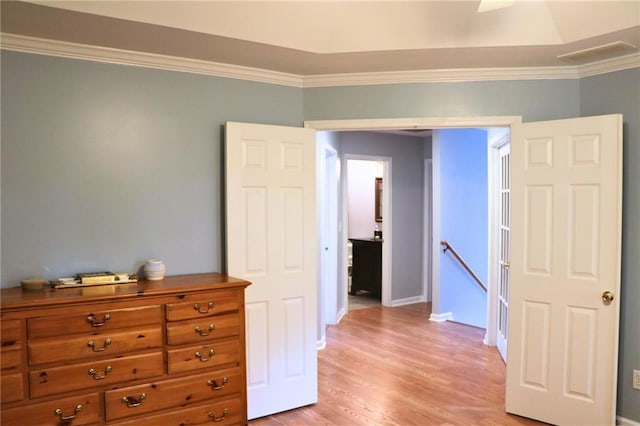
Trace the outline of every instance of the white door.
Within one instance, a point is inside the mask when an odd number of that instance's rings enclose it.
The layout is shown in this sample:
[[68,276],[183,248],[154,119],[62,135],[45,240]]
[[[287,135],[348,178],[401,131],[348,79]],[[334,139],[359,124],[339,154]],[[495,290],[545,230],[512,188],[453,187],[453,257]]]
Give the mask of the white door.
[[508,143],[499,148],[500,168],[500,187],[499,192],[500,196],[499,215],[500,219],[499,230],[499,267],[498,278],[497,323],[496,346],[504,361],[507,362],[507,341],[508,319],[510,271],[510,158],[510,146]]
[[[513,127],[511,150],[512,165],[511,244],[511,284],[509,302],[508,356],[506,395],[506,408],[508,412],[556,424],[615,424],[619,308],[622,184],[622,115],[614,115],[523,124]],[[607,292],[615,298],[607,303]]]
[[310,129],[240,123],[226,123],[226,203],[227,273],[253,282],[246,290],[248,418],[255,418],[317,402],[317,356],[316,347],[317,295],[317,241],[315,159],[315,131]]

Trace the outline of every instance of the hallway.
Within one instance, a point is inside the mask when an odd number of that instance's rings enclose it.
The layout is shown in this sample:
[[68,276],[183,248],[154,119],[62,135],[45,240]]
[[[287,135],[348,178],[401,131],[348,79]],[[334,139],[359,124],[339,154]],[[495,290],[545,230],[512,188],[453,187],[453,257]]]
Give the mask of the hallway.
[[375,307],[351,312],[336,326],[330,326],[327,331],[327,348],[319,353],[319,400],[317,404],[251,421],[254,426],[294,425],[533,425],[542,423],[506,414],[504,410],[504,393],[505,367],[496,349],[485,346],[482,342],[484,330],[450,322],[440,323],[428,321],[431,304],[421,303],[393,308]]

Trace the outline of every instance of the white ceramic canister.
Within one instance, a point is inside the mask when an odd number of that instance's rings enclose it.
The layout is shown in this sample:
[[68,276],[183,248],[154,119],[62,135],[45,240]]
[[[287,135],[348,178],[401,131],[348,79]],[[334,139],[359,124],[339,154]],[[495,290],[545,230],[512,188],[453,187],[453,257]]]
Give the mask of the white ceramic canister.
[[161,260],[157,259],[150,259],[145,262],[144,267],[144,272],[146,280],[160,280],[164,278],[166,270],[164,264]]

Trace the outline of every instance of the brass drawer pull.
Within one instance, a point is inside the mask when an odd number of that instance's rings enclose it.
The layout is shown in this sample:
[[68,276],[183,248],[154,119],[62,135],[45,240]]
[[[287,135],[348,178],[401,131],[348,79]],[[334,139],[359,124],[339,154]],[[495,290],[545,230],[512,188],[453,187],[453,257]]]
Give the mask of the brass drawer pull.
[[222,384],[220,385],[217,384],[216,380],[209,380],[207,383],[208,387],[209,386],[215,391],[223,389],[224,387],[228,382],[228,377],[224,377],[222,381]]
[[195,352],[196,359],[197,358],[199,358],[201,362],[207,362],[215,355],[215,351],[214,349],[210,349],[209,352],[209,357],[207,358],[203,358],[201,353],[199,352]]
[[54,410],[54,414],[57,418],[58,416],[62,422],[67,423],[74,419],[76,414],[78,414],[81,410],[82,412],[82,406],[83,405],[79,404],[75,407],[74,412],[74,414],[69,416],[63,416],[63,410],[59,408],[58,409]]
[[106,350],[106,347],[111,344],[111,340],[110,338],[106,338],[103,343],[103,347],[96,347],[93,341],[91,340],[87,342],[87,346],[93,350],[95,352],[100,352]]
[[204,314],[208,313],[213,309],[214,305],[214,303],[212,302],[208,302],[206,310],[202,310],[200,305],[196,303],[195,305],[194,303],[194,310],[197,310],[199,313]]
[[124,403],[130,408],[134,408],[142,405],[142,401],[147,398],[146,397],[146,393],[141,393],[138,398],[132,397],[124,397],[120,400]]
[[226,408],[224,408],[223,412],[221,417],[216,417],[214,413],[210,412],[208,414],[209,417],[211,418],[213,422],[219,422],[224,420],[226,415],[228,414],[228,409]]
[[102,322],[96,322],[96,318],[94,314],[90,314],[87,318],[87,321],[94,327],[99,327],[104,326],[106,322],[110,319],[110,314],[105,314]]
[[107,375],[112,371],[112,367],[108,365],[102,373],[96,372],[96,370],[92,368],[88,370],[88,374],[92,376],[94,380],[100,380],[106,378]]
[[209,324],[208,328],[208,332],[202,331],[202,329],[198,326],[195,327],[195,332],[204,337],[208,336],[215,328],[216,327],[212,324]]

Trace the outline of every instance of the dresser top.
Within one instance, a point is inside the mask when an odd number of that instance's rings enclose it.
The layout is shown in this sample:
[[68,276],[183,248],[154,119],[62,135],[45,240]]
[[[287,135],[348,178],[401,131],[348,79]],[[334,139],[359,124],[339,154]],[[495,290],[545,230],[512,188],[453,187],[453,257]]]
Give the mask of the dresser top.
[[140,298],[151,296],[158,296],[175,294],[187,291],[198,291],[235,288],[243,288],[251,284],[248,281],[217,273],[204,273],[187,275],[168,276],[161,280],[153,281],[140,281],[136,283],[98,285],[85,287],[63,288],[54,289],[47,286],[44,290],[30,291],[25,291],[20,287],[9,288],[0,290],[1,310],[27,308],[33,305],[44,306],[55,306],[85,302],[90,297],[92,301],[107,300],[124,300]]

